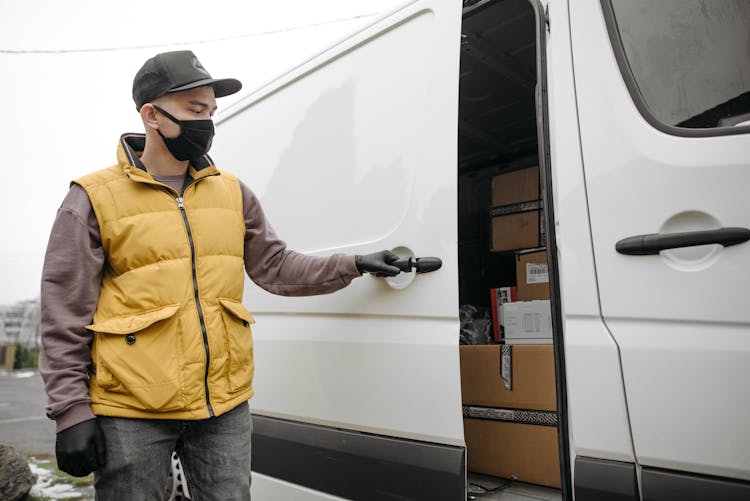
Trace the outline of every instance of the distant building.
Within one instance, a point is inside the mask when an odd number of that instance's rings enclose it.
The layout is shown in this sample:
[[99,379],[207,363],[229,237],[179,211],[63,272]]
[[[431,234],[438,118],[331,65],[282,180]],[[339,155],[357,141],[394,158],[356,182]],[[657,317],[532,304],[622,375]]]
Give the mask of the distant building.
[[0,306],[0,344],[12,344],[17,343],[29,347],[38,347],[40,343],[41,332],[40,325],[41,312],[39,299],[22,301],[12,305]]

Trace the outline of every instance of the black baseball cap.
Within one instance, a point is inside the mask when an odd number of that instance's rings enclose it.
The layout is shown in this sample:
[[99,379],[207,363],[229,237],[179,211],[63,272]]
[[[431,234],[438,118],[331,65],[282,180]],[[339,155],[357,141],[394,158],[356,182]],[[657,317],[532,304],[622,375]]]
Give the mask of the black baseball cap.
[[243,85],[236,79],[213,79],[191,50],[184,50],[161,53],[147,60],[134,77],[132,93],[138,111],[143,105],[167,93],[182,91],[211,84],[217,98],[233,94],[239,91]]

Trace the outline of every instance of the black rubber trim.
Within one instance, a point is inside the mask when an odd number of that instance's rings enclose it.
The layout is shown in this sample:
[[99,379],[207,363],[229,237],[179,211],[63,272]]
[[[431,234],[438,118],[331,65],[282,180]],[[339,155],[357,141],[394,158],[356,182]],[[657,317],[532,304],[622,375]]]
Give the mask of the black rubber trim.
[[692,501],[716,500],[729,501],[745,501],[750,499],[750,482],[732,479],[647,467],[643,467],[641,475],[643,490],[644,501],[665,501],[669,500]]
[[634,463],[632,463],[577,456],[575,460],[575,501],[630,501],[639,500],[637,477]]
[[610,0],[601,0],[601,4],[614,55],[627,88],[635,105],[645,120],[656,129],[671,135],[683,137],[709,137],[742,134],[750,132],[750,126],[707,128],[691,128],[679,127],[663,123],[652,114],[640,91],[625,54],[616,19]]
[[719,244],[726,247],[743,243],[750,240],[750,229],[737,227],[729,227],[712,230],[658,234],[650,234],[628,237],[617,242],[616,249],[618,253],[629,255],[644,255],[657,254],[663,250],[686,247],[714,244]]
[[559,266],[557,256],[556,233],[552,179],[552,164],[550,152],[550,144],[546,47],[548,29],[551,25],[550,20],[540,0],[529,0],[535,14],[536,39],[537,81],[535,93],[541,197],[543,201],[543,209],[540,215],[540,232],[544,229],[544,244],[547,248],[547,252],[553,336],[553,344],[555,367],[558,430],[558,452],[560,465],[561,492],[563,500],[573,500],[572,470],[569,438],[568,409],[565,353],[564,344],[563,319],[561,307],[561,287],[559,277]]
[[255,472],[344,498],[362,500],[394,500],[421,499],[454,501],[466,499],[465,448],[370,434],[253,414],[252,468]]

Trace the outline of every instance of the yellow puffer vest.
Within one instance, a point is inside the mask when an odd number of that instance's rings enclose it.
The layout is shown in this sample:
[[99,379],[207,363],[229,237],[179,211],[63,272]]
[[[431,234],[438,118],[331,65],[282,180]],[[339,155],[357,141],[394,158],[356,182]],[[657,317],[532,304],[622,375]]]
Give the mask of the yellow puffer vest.
[[241,303],[244,280],[244,222],[241,191],[237,178],[207,162],[200,170],[189,168],[193,180],[180,195],[167,186],[157,182],[144,170],[135,166],[134,151],[126,142],[142,142],[142,136],[124,136],[118,149],[118,164],[74,181],[86,190],[98,220],[106,262],[98,305],[89,329],[94,333],[92,348],[93,369],[90,379],[91,409],[97,415],[168,419],[201,419],[227,412],[252,396],[253,346],[250,325],[254,319]]

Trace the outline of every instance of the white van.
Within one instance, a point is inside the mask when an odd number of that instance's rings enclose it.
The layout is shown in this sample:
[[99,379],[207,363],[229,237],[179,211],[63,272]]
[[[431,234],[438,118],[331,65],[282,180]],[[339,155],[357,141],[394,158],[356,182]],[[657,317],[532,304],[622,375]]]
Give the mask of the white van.
[[[438,256],[444,265],[436,272],[385,279],[368,276],[335,294],[305,298],[274,297],[246,280],[245,304],[255,315],[253,494],[257,500],[348,499],[466,500],[467,478],[474,456],[463,425],[471,419],[512,423],[525,407],[473,411],[462,394],[459,309],[467,305],[489,309],[491,289],[516,281],[519,250],[497,250],[491,184],[495,176],[539,166],[539,205],[530,208],[540,224],[538,248],[547,252],[552,337],[548,345],[552,369],[542,382],[555,390],[551,422],[522,421],[551,430],[555,447],[544,450],[557,467],[557,498],[585,500],[750,499],[750,283],[750,152],[750,3],[743,0],[463,0],[412,0],[223,111],[212,154],[218,165],[237,173],[260,197],[270,221],[292,249],[313,254],[363,254],[388,247],[403,256]],[[490,448],[489,463],[512,461],[522,446]],[[543,450],[531,446],[530,457],[544,456]]]

